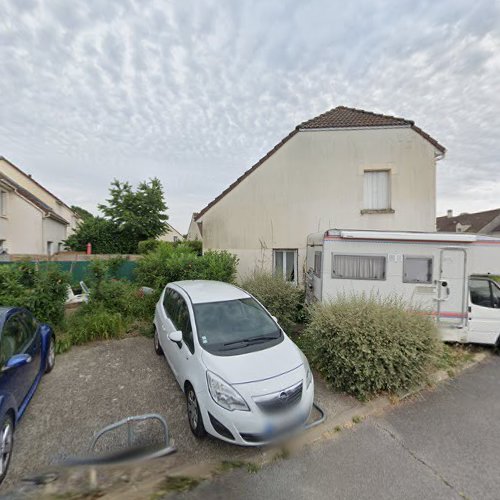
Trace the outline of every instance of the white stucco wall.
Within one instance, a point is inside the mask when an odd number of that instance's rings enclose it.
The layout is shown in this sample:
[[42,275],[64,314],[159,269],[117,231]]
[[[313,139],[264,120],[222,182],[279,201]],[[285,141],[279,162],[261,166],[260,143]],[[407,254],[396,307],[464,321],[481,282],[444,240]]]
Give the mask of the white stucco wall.
[[194,240],[202,241],[202,236],[199,229],[197,222],[192,218],[189,226],[187,236],[187,240],[196,241]]
[[43,232],[44,248],[42,253],[48,253],[48,241],[52,242],[52,250],[51,254],[54,254],[58,252],[60,246],[66,238],[66,226],[63,224],[50,218],[45,217],[43,220]]
[[26,189],[50,207],[59,215],[69,222],[70,226],[67,226],[68,236],[74,231],[78,223],[78,219],[69,207],[59,201],[27,175],[12,165],[7,161],[0,159],[0,171],[21,186]]
[[169,231],[165,233],[158,238],[161,241],[167,241],[169,242],[180,241],[184,239],[183,235],[180,234],[176,229],[169,225]]
[[[410,128],[377,129],[302,131],[295,135],[266,161],[202,216],[204,249],[225,249],[236,254],[240,258],[239,275],[244,276],[256,268],[272,269],[272,249],[299,249],[298,270],[301,277],[305,256],[307,234],[332,228],[434,231],[436,214],[436,173],[435,150],[431,144]],[[392,214],[360,214],[363,208],[363,173],[370,169],[391,169]]]

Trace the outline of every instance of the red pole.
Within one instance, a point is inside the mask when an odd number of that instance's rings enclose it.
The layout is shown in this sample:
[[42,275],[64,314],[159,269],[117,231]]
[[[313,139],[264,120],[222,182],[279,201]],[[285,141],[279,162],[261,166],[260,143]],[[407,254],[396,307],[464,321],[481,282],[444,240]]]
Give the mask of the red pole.
[[92,253],[92,244],[89,242],[88,241],[86,248],[86,253],[87,255],[91,255]]

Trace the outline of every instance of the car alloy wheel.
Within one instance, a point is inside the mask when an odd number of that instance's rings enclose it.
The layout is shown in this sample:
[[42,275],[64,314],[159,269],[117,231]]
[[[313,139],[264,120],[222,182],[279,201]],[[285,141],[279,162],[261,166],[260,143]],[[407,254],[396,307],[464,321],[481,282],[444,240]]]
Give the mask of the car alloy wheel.
[[11,417],[5,416],[3,423],[0,433],[0,483],[6,475],[10,462],[13,444],[13,423]]
[[193,388],[189,386],[186,393],[187,405],[188,418],[191,430],[195,436],[200,438],[205,436],[206,432],[203,423],[199,406],[196,395]]
[[55,341],[53,336],[51,336],[49,342],[48,350],[47,355],[46,368],[45,372],[47,373],[51,372],[55,365],[55,355],[56,357],[55,348]]

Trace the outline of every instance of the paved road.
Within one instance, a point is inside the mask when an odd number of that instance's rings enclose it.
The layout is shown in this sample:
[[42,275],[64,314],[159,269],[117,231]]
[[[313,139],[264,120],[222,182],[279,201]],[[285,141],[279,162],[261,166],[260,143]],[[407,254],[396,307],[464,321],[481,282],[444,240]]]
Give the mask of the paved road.
[[337,439],[321,444],[298,456],[272,464],[253,475],[241,469],[202,484],[190,492],[175,495],[168,498],[211,500],[219,498],[250,499],[284,499],[288,500],[322,498],[357,499],[496,499],[500,498],[500,356],[495,358],[463,374],[456,380],[422,396],[418,401],[404,404],[383,418],[369,419],[351,430],[342,432]]

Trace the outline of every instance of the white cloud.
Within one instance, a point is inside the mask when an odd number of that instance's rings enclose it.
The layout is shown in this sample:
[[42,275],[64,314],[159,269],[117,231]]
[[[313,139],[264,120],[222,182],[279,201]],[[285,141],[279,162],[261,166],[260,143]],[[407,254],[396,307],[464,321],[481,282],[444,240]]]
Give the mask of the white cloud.
[[500,186],[496,179],[499,168],[500,86],[500,15],[496,1],[410,1],[357,2],[309,1],[185,1],[181,2],[26,0],[0,0],[0,56],[3,72],[0,82],[0,153],[16,162],[69,202],[92,208],[103,199],[113,176],[136,182],[146,177],[159,176],[165,186],[172,224],[186,231],[191,211],[198,211],[300,122],[339,104],[399,115],[411,119],[449,148],[447,158],[438,167],[438,208],[468,211],[500,206]]

